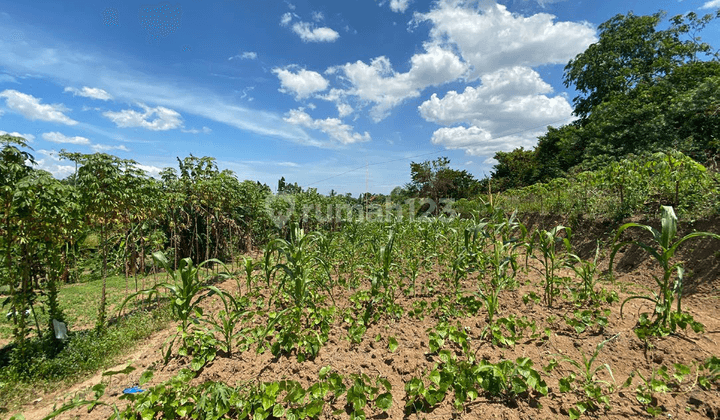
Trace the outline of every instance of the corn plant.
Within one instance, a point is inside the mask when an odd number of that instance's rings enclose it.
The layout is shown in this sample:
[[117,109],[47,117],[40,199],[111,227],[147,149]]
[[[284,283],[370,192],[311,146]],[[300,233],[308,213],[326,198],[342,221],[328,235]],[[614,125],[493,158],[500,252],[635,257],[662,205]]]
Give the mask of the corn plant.
[[[271,248],[275,250],[284,258],[284,262],[279,262],[272,267],[271,276],[275,276],[278,271],[282,271],[283,275],[278,286],[278,296],[285,292],[290,295],[295,307],[302,308],[308,305],[314,306],[314,295],[311,285],[323,287],[330,293],[329,286],[331,279],[326,262],[319,256],[312,252],[310,247],[316,236],[314,233],[306,234],[303,229],[293,226],[291,231],[290,240],[278,238],[272,243]],[[327,283],[313,277],[312,272],[313,268],[320,268],[327,276]],[[290,288],[284,287],[290,281]]]
[[582,290],[576,294],[576,300],[584,301],[587,300],[594,303],[600,301],[600,292],[595,290],[597,281],[598,280],[597,271],[598,260],[600,253],[600,246],[598,241],[593,260],[584,260],[575,254],[569,254],[568,256],[572,263],[572,267],[576,274],[582,281]]
[[244,309],[240,301],[229,295],[220,295],[222,301],[224,306],[224,310],[220,310],[216,316],[211,314],[208,318],[207,316],[200,320],[210,326],[209,331],[220,335],[221,339],[218,343],[218,348],[231,357],[234,347],[234,343],[238,338],[242,336],[242,331],[235,331],[240,320],[249,313]]
[[[568,392],[572,391],[576,392],[579,396],[580,401],[576,403],[575,407],[569,409],[569,415],[571,419],[577,419],[587,411],[595,411],[599,409],[601,404],[606,410],[610,409],[608,393],[614,392],[614,384],[601,380],[597,379],[597,374],[603,370],[607,370],[614,383],[614,378],[610,367],[607,363],[599,365],[595,365],[595,361],[603,347],[609,342],[616,338],[620,335],[618,334],[608,339],[603,341],[596,346],[592,355],[588,358],[586,354],[581,350],[582,362],[563,355],[562,360],[574,367],[576,371],[559,380],[559,386],[560,392]],[[575,383],[579,385],[580,389],[576,388]]]
[[[662,206],[661,230],[659,231],[650,226],[637,223],[626,223],[619,228],[615,238],[615,243],[610,258],[609,271],[612,275],[614,258],[619,250],[630,243],[638,246],[650,254],[663,270],[662,278],[652,275],[660,290],[652,296],[633,295],[625,299],[621,306],[621,317],[623,313],[624,304],[632,300],[648,300],[655,305],[654,313],[655,319],[651,321],[648,314],[642,314],[636,334],[642,339],[650,335],[664,336],[674,332],[678,326],[683,330],[688,324],[697,332],[703,331],[702,325],[694,320],[690,314],[683,314],[681,306],[684,275],[684,269],[681,263],[670,263],[677,250],[685,241],[695,238],[707,237],[720,240],[720,235],[708,232],[693,232],[676,241],[678,221],[672,206]],[[630,228],[638,228],[649,231],[652,235],[653,244],[647,244],[639,240],[634,240],[618,243],[621,233]],[[673,272],[678,273],[673,282]],[[676,300],[677,305],[673,312],[673,305]]]
[[[243,268],[245,272],[246,276],[247,288],[247,293],[251,292],[252,281],[252,277],[256,264],[252,258],[243,258]],[[240,295],[240,284],[238,278],[238,292]]]
[[[199,266],[194,266],[190,258],[185,258],[181,260],[177,271],[173,270],[165,254],[159,251],[152,254],[156,263],[164,268],[171,278],[172,282],[159,283],[151,288],[139,291],[128,296],[121,304],[118,312],[120,313],[129,301],[140,295],[146,295],[150,299],[154,295],[158,296],[161,290],[167,290],[170,294],[170,303],[174,316],[182,322],[178,329],[178,333],[171,339],[170,344],[165,354],[165,361],[169,360],[173,344],[179,335],[183,344],[189,330],[192,315],[202,317],[203,311],[199,305],[201,301],[210,296],[215,295],[226,297],[227,293],[214,286],[204,284],[199,277],[199,270],[208,263],[216,263],[223,265],[221,261],[213,259],[202,262]],[[227,274],[221,274],[223,278]]]
[[[539,260],[543,267],[544,271],[544,294],[545,304],[549,307],[553,306],[555,296],[558,294],[558,279],[556,274],[558,269],[566,265],[566,261],[559,253],[557,247],[557,242],[562,242],[564,245],[569,255],[571,247],[570,242],[571,232],[570,228],[559,225],[549,231],[545,230],[536,230],[534,234],[535,241],[537,248],[541,253],[541,257],[532,256]],[[562,231],[566,231],[566,236],[561,238],[560,234]]]

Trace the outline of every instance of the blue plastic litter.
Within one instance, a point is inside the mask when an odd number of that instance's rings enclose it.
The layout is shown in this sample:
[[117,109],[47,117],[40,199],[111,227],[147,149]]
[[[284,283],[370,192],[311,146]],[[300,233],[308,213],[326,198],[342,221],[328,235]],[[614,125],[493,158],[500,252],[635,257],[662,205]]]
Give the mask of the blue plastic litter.
[[123,392],[125,394],[135,394],[144,392],[144,390],[136,386],[132,386],[134,387],[124,389]]

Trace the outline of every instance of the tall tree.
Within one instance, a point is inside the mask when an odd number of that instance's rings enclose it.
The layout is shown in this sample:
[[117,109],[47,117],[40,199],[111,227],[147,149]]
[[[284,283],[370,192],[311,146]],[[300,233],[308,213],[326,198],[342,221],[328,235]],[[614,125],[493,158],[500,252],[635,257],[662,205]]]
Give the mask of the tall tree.
[[574,99],[574,113],[583,119],[587,118],[598,105],[615,95],[623,95],[641,84],[650,85],[671,73],[676,68],[688,62],[696,61],[703,57],[713,57],[711,46],[703,42],[697,34],[713,19],[720,16],[720,11],[715,15],[707,15],[700,17],[694,13],[676,16],[670,19],[670,26],[663,30],[656,29],[666,15],[663,11],[647,16],[636,16],[632,12],[625,15],[619,14],[599,26],[600,34],[599,41],[589,46],[587,50],[570,61],[565,68],[564,83],[566,87],[572,86],[581,94]]

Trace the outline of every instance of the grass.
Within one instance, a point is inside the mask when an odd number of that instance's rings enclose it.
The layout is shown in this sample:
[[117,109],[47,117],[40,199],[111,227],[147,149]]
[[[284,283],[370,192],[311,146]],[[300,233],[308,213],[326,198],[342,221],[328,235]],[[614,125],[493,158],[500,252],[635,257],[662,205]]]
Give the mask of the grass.
[[[69,330],[79,330],[92,328],[97,318],[102,285],[102,280],[95,280],[86,282],[66,285],[61,288],[59,295],[60,306],[64,313]],[[111,318],[116,316],[116,308],[120,305],[127,295],[135,291],[135,279],[130,277],[127,281],[127,292],[125,276],[115,276],[107,277],[107,298],[108,316]],[[5,340],[9,341],[12,337],[12,322],[5,317],[0,315],[0,342]],[[49,323],[49,318],[44,304],[35,304],[35,310],[40,328],[45,328]],[[138,277],[138,289],[153,285],[155,281],[152,276]],[[139,304],[127,304],[127,311],[139,310]],[[165,273],[157,274],[157,282],[165,281]],[[30,319],[30,324],[34,326],[34,320]],[[33,332],[33,336],[37,338],[37,333]]]
[[[58,348],[55,340],[47,336],[40,340],[35,330],[30,337],[33,357],[25,371],[21,372],[11,365],[12,343],[0,348],[0,417],[41,394],[69,386],[101,369],[112,367],[137,344],[155,332],[166,328],[172,320],[171,311],[162,298],[160,307],[137,302],[128,303],[124,312],[131,314],[115,320],[117,308],[129,293],[135,290],[134,278],[129,279],[127,292],[124,276],[110,276],[107,280],[108,314],[112,322],[103,334],[97,334],[92,328],[97,316],[97,309],[102,286],[102,280],[63,286],[59,295],[60,302],[68,323],[69,339]],[[2,316],[0,320],[0,339],[10,342],[12,331],[11,322]],[[41,304],[37,304],[36,311],[40,327],[46,330],[49,319]],[[153,275],[144,278],[145,287],[153,285]],[[158,281],[165,281],[165,274],[157,274]],[[143,279],[138,278],[138,288],[142,288]]]
[[92,330],[69,333],[69,338],[60,351],[53,356],[48,349],[48,340],[34,340],[32,344],[35,348],[34,357],[27,372],[22,373],[9,365],[11,345],[0,350],[0,414],[16,408],[34,398],[39,394],[53,391],[63,387],[67,387],[88,375],[116,364],[120,356],[128,354],[134,346],[154,333],[167,327],[172,318],[169,308],[166,305],[151,311],[139,311],[109,326],[105,333],[99,334]]

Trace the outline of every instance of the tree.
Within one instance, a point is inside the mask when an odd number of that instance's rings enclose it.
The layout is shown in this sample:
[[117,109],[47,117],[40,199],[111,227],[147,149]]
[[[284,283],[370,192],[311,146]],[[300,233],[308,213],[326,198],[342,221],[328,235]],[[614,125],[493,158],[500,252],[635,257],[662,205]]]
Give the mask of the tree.
[[426,161],[421,163],[411,162],[411,182],[404,187],[409,195],[430,198],[439,206],[440,199],[450,198],[454,199],[467,198],[473,197],[480,193],[480,183],[468,172],[464,170],[457,170],[450,168],[450,160],[446,157],[441,157],[433,161]]
[[526,186],[534,183],[534,174],[536,171],[536,164],[535,155],[532,150],[526,150],[522,147],[509,152],[497,152],[494,157],[498,163],[493,166],[492,178],[498,182],[493,184],[493,189],[502,190]]
[[100,230],[102,259],[102,276],[103,282],[96,326],[97,331],[101,331],[105,328],[106,309],[107,260],[109,248],[109,237],[117,224],[127,222],[127,208],[131,205],[133,174],[126,173],[129,165],[135,166],[135,161],[125,160],[103,153],[99,153],[82,155],[62,153],[62,157],[70,159],[81,165],[78,171],[77,180],[80,193],[80,199],[82,210],[86,224],[90,227]]
[[277,194],[287,194],[291,195],[298,194],[302,192],[302,188],[296,182],[292,184],[286,182],[285,177],[281,177],[281,178],[278,182]]
[[663,30],[656,29],[666,14],[662,11],[649,16],[636,16],[631,12],[626,15],[619,14],[599,26],[600,34],[599,40],[569,62],[565,68],[564,83],[566,87],[573,86],[581,94],[573,100],[575,106],[574,114],[585,120],[596,107],[611,97],[625,94],[637,86],[654,84],[657,80],[670,74],[678,67],[688,62],[697,61],[699,55],[713,56],[710,45],[701,41],[697,34],[701,30],[713,19],[720,16],[719,10],[715,16],[709,14],[701,17],[691,12],[684,16],[678,15],[670,19],[670,28]]

